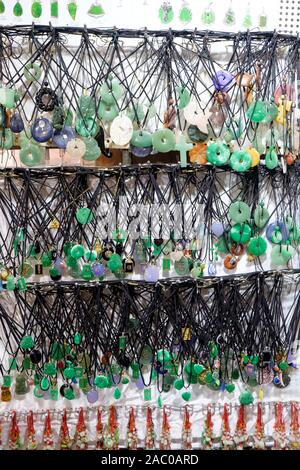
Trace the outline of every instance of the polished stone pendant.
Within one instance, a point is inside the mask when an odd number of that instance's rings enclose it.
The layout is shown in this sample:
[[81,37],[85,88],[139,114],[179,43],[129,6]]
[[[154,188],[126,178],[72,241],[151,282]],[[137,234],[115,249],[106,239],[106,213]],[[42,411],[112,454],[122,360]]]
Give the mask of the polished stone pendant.
[[123,268],[126,273],[131,274],[133,273],[134,269],[134,265],[135,265],[134,261],[130,256],[123,261]]
[[24,395],[29,391],[29,387],[28,382],[25,376],[26,375],[20,375],[16,377],[15,389],[15,393],[18,395]]
[[33,139],[40,143],[42,143],[46,142],[53,137],[53,127],[51,122],[46,118],[39,118],[35,120],[36,121],[32,124],[31,131]]
[[35,275],[43,275],[43,267],[42,263],[39,263],[35,265]]
[[11,117],[10,124],[10,128],[13,133],[19,133],[24,130],[24,123],[20,115],[21,114],[16,113]]
[[50,11],[52,19],[53,18],[58,18],[58,0],[52,0],[51,3]]
[[10,387],[7,387],[3,385],[1,387],[1,402],[10,402],[12,398],[11,393]]
[[104,10],[101,5],[98,1],[94,1],[91,5],[88,11],[88,15],[93,17],[98,18],[104,15],[105,14]]
[[36,95],[36,103],[38,107],[41,111],[47,111],[45,112],[53,111],[55,106],[58,106],[58,98],[55,92],[48,86],[48,82],[44,82],[44,86],[40,89]]
[[188,2],[187,2],[184,0],[183,3],[182,7],[179,13],[179,18],[182,23],[186,25],[187,24],[191,22],[192,18],[192,12],[190,7],[189,6]]
[[31,7],[31,13],[33,18],[40,18],[42,14],[42,6],[41,1],[34,0]]
[[77,20],[76,19],[77,9],[77,2],[73,0],[72,2],[72,0],[68,2],[68,10],[69,14],[73,21]]
[[21,2],[17,1],[14,6],[13,8],[13,12],[14,16],[19,17],[21,17],[23,14],[23,8],[21,4]]
[[159,10],[159,17],[161,21],[163,24],[167,24],[171,22],[173,20],[174,16],[174,12],[172,7],[169,1],[164,1]]

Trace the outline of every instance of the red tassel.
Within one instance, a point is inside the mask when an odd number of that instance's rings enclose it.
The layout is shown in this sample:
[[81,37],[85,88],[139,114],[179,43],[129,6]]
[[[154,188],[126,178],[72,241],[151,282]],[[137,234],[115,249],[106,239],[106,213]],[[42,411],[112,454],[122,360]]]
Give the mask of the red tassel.
[[202,435],[202,440],[204,447],[205,450],[209,450],[212,448],[213,438],[213,427],[212,414],[210,406],[208,406],[207,411],[207,413],[204,425],[204,429]]
[[105,433],[105,437],[104,442],[106,451],[107,450],[118,450],[119,446],[119,430],[117,418],[117,414],[115,406],[111,405],[109,411],[109,417],[107,429]]
[[229,417],[228,408],[227,404],[224,404],[224,407],[222,419],[222,430],[221,441],[222,449],[224,450],[228,450],[232,449],[234,444],[233,439],[231,435],[229,421]]
[[96,431],[97,435],[96,440],[96,449],[99,450],[103,450],[104,448],[104,435],[102,419],[102,413],[100,408],[98,408],[97,413],[97,420]]
[[68,426],[67,421],[67,414],[66,410],[65,410],[62,418],[60,432],[60,450],[70,450],[72,445],[72,439],[70,438]]
[[80,408],[79,414],[78,417],[78,421],[76,427],[75,442],[76,450],[87,450],[88,446],[88,442],[87,429],[85,423],[84,417],[83,408]]
[[27,416],[27,450],[34,450],[37,448],[36,435],[34,427],[33,413],[31,410]]
[[285,422],[283,416],[283,405],[280,401],[275,404],[275,414],[274,435],[274,449],[281,450],[285,450],[287,447],[286,431],[286,427]]
[[163,416],[162,429],[160,441],[160,450],[170,450],[171,448],[171,444],[170,427],[168,418],[165,407],[164,405],[163,412]]
[[55,445],[54,444],[53,432],[52,430],[50,414],[49,409],[48,411],[45,420],[43,436],[43,449],[46,450],[54,450]]
[[146,432],[145,443],[145,448],[146,450],[150,450],[154,449],[155,443],[155,437],[154,426],[152,416],[152,411],[150,407],[148,407],[147,410]]
[[127,448],[130,450],[137,450],[137,444],[138,442],[137,433],[135,421],[135,416],[133,407],[131,407],[128,424],[127,431]]
[[9,450],[19,450],[22,448],[22,444],[20,438],[20,433],[19,428],[17,422],[17,416],[15,411],[14,411],[12,416],[11,425],[9,433],[9,437],[8,444]]
[[291,407],[291,418],[290,431],[291,437],[290,435],[291,449],[294,450],[299,450],[300,448],[300,442],[299,421],[299,407],[298,403],[294,402],[292,402]]
[[254,439],[255,447],[258,450],[264,450],[265,448],[264,437],[265,439],[264,426],[264,425],[262,417],[262,406],[261,402],[258,402],[257,407],[257,417],[256,422]]
[[248,440],[246,423],[245,414],[245,409],[244,405],[240,405],[238,411],[238,417],[234,439],[236,446],[237,450],[242,450],[246,444],[247,440]]
[[191,433],[192,425],[190,419],[190,415],[187,406],[185,406],[184,416],[183,420],[182,437],[182,443],[183,449],[187,450],[191,450],[192,448],[192,431]]

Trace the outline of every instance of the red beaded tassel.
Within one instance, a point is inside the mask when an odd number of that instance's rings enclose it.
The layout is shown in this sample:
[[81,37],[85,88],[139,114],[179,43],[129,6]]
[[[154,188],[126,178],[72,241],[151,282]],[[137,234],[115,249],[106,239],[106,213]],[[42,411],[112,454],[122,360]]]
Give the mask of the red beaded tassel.
[[192,448],[192,425],[190,419],[190,414],[187,406],[185,406],[183,422],[182,433],[182,448],[186,450],[191,450]]
[[145,443],[145,449],[148,450],[153,450],[155,447],[155,436],[154,425],[152,415],[152,411],[150,407],[148,407],[147,410],[146,430]]
[[83,408],[80,408],[77,425],[76,426],[76,431],[74,440],[75,442],[75,446],[76,450],[87,450],[88,446],[88,439],[87,430],[84,418]]
[[291,414],[290,435],[290,442],[291,450],[299,450],[300,448],[300,441],[299,420],[299,404],[295,402],[291,402]]
[[285,422],[283,416],[283,405],[280,401],[275,404],[275,414],[274,435],[274,449],[279,450],[284,450],[287,448],[286,431],[286,427]]
[[43,436],[43,450],[54,450],[55,447],[51,422],[50,413],[48,409],[48,411],[45,420]]
[[265,438],[264,425],[262,415],[262,406],[261,402],[258,402],[257,407],[257,415],[255,428],[254,441],[254,445],[256,450],[264,450],[265,448],[265,444],[264,440]]
[[117,418],[117,414],[115,406],[111,405],[109,410],[109,414],[108,425],[106,429],[104,441],[104,446],[106,450],[118,450],[119,446],[119,428]]
[[20,438],[20,433],[19,428],[17,422],[17,416],[15,411],[14,411],[12,416],[11,425],[9,433],[8,446],[9,450],[19,450],[22,448],[22,444]]
[[65,410],[62,418],[60,432],[60,450],[70,450],[72,445],[72,439],[70,438],[68,426],[67,421],[67,414],[66,410]]
[[96,450],[103,450],[104,448],[104,433],[102,419],[102,412],[100,408],[98,408],[97,412],[97,416],[96,435]]
[[170,450],[171,448],[171,443],[170,426],[168,418],[165,407],[164,405],[163,411],[163,415],[162,428],[160,440],[160,450]]
[[247,429],[245,415],[245,409],[244,405],[240,405],[238,411],[238,416],[235,433],[234,437],[234,441],[236,445],[236,449],[239,450],[243,450],[243,449],[247,442],[248,438],[247,433]]
[[127,448],[130,450],[137,450],[138,441],[137,432],[135,421],[134,407],[131,407],[128,423],[127,430]]
[[222,428],[221,441],[221,445],[223,450],[229,450],[233,448],[234,444],[233,438],[232,438],[230,430],[229,420],[228,405],[224,403],[224,408],[222,418]]
[[210,406],[209,407],[208,405],[206,418],[204,424],[204,429],[202,435],[203,450],[209,450],[212,448],[213,438],[213,427],[212,414]]
[[27,416],[27,431],[26,435],[27,439],[27,450],[33,450],[37,449],[36,433],[35,433],[33,416],[33,412],[31,410]]

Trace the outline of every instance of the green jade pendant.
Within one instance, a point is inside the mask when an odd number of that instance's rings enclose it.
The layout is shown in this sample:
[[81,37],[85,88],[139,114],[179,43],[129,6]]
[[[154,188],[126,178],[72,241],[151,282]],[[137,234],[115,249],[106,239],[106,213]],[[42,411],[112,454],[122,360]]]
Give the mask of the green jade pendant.
[[51,13],[51,17],[54,18],[58,18],[58,2],[59,1],[55,0],[51,2],[51,10],[50,8]]
[[37,19],[41,17],[42,13],[42,5],[40,1],[35,1],[32,3],[31,10],[32,17]]
[[5,5],[3,1],[1,0],[0,3],[0,14],[4,14],[5,12]]
[[73,21],[77,20],[76,19],[77,9],[77,5],[76,1],[72,1],[68,3],[68,10],[69,14]]
[[20,2],[16,2],[14,6],[13,11],[14,16],[19,17],[21,17],[23,14],[23,8]]
[[101,4],[98,3],[98,1],[94,1],[96,2],[93,2],[88,11],[88,15],[94,17],[98,18],[99,17],[103,16],[105,13],[104,9],[102,8]]
[[191,22],[192,18],[192,12],[187,2],[186,3],[184,0],[183,5],[180,11],[179,16],[180,21],[184,24],[187,24]]

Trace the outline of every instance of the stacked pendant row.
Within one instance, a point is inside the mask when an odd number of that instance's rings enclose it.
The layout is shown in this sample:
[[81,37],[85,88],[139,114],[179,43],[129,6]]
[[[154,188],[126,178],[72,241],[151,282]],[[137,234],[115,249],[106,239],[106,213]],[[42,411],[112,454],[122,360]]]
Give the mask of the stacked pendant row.
[[[10,401],[15,396],[32,394],[37,398],[55,400],[64,398],[72,400],[81,394],[91,403],[99,401],[105,391],[117,400],[128,391],[127,385],[131,384],[139,389],[144,400],[152,401],[153,382],[161,393],[177,392],[185,402],[205,386],[219,393],[233,393],[239,380],[244,383],[240,399],[242,404],[253,403],[254,392],[262,397],[262,386],[270,384],[282,389],[288,387],[297,364],[292,348],[299,322],[299,293],[295,284],[293,301],[289,310],[284,310],[285,291],[283,280],[278,274],[269,279],[260,274],[245,280],[216,281],[208,286],[188,283],[174,286],[172,282],[163,286],[120,284],[84,287],[74,285],[43,289],[41,285],[13,298],[3,293],[0,315],[2,334],[4,347],[3,357],[1,401]],[[12,299],[16,308],[11,312],[4,307]],[[255,338],[261,338],[258,345]]]

